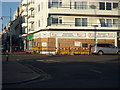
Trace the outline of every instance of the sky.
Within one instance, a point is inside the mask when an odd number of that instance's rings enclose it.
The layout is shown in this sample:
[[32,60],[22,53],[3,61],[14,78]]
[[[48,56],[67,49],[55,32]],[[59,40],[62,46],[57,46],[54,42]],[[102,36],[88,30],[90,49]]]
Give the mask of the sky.
[[[13,15],[18,6],[20,2],[6,2],[8,1],[4,2],[6,1],[2,2],[0,0],[0,9],[1,7],[0,12],[0,17],[2,17],[4,18],[3,19],[2,21],[1,19],[0,22],[1,25],[1,20],[2,22],[3,26],[6,26],[6,22],[7,24],[10,20],[10,9],[11,7],[12,19],[13,21]],[[2,25],[0,28],[0,33],[2,29]],[[4,17],[2,16],[6,16],[8,17]]]

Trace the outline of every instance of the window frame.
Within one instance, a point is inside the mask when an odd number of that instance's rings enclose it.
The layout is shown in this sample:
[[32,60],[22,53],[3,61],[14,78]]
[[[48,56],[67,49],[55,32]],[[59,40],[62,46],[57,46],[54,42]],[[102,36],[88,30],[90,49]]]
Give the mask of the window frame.
[[[106,10],[112,10],[112,3],[110,2],[106,2],[106,8],[105,6]],[[109,5],[110,5],[110,6],[109,7]]]
[[[51,24],[58,24],[58,17],[51,17],[52,19]],[[53,19],[56,19],[54,22]]]
[[38,20],[38,27],[41,27],[41,22],[42,21]]
[[49,0],[48,3],[48,8],[54,7],[58,7],[56,8],[61,7],[62,7],[62,0]]
[[[118,8],[119,4],[117,2],[113,2],[113,9],[114,9]],[[114,7],[114,4],[117,4],[117,7]]]
[[106,24],[107,26],[105,27],[112,27],[112,19],[106,19]]
[[[119,21],[119,19],[103,19],[99,19],[100,25],[102,27],[115,27],[112,25],[118,25]],[[104,20],[104,25],[103,23],[102,25],[100,20]],[[113,22],[116,20],[117,22],[118,23]],[[110,22],[111,22],[111,23],[110,24]]]
[[[102,27],[106,27],[106,23],[105,19],[99,19],[100,23],[101,28]],[[103,20],[105,21],[102,21]],[[105,23],[102,23],[103,22]]]
[[[106,6],[105,8],[106,5],[105,2],[99,2],[99,10],[106,10]],[[105,5],[100,5],[103,3]]]
[[[75,18],[75,26],[83,26],[87,27],[88,25],[88,18]],[[86,22],[83,21],[86,20]]]
[[[99,2],[99,10],[113,10],[114,9],[113,6],[114,2],[110,2],[106,1],[108,2]],[[103,4],[105,5],[100,5]],[[109,5],[110,5],[110,6],[109,7]]]
[[[88,9],[88,3],[85,1],[78,1],[74,2],[74,9]],[[83,4],[87,3],[86,4],[86,5]]]
[[40,3],[38,6],[38,12],[40,12]]

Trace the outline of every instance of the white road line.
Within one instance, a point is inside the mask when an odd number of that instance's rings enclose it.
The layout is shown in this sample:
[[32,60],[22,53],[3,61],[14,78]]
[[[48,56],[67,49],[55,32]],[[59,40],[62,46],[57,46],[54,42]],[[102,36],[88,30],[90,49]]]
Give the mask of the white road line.
[[102,74],[102,72],[97,70],[92,70],[94,69],[90,70],[90,71],[95,72],[101,74]]
[[37,60],[35,61],[46,62],[59,62],[61,61],[49,60]]
[[42,62],[46,60],[37,60],[35,61],[39,61]]

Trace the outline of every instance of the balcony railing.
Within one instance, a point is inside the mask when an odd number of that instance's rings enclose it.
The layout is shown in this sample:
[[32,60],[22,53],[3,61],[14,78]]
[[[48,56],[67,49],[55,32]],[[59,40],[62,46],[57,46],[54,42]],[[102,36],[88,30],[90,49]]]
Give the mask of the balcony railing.
[[[49,4],[48,8],[60,8],[73,9],[79,9],[83,10],[86,9],[91,9],[100,10],[100,7],[93,5],[58,5],[60,4],[57,5]],[[112,9],[114,8],[110,9],[112,10],[118,10],[118,6],[117,8]]]
[[29,18],[34,18],[35,16],[36,15],[32,14],[27,17]]
[[120,24],[112,24],[114,23],[108,24],[100,24],[102,23],[94,24],[88,24],[90,23],[85,24],[87,23],[83,24],[82,23],[80,24],[81,23],[75,24],[75,22],[62,22],[61,24],[59,23],[52,23],[47,26],[53,26],[58,27],[62,26],[63,27],[69,27],[67,26],[72,27],[94,27],[94,25],[97,25],[99,27],[104,27],[108,28],[106,27],[110,28],[114,27],[112,28],[118,28],[118,25]]

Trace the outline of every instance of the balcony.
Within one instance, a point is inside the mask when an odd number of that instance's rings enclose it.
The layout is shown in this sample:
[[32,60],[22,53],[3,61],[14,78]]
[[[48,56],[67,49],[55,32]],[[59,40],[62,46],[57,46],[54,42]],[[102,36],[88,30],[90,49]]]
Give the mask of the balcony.
[[29,15],[28,20],[29,23],[34,23],[34,15]]
[[22,16],[27,17],[27,13],[28,12],[24,11],[22,12]]
[[50,7],[48,10],[49,13],[52,14],[63,14],[76,15],[96,15],[109,16],[107,15],[112,16],[118,16],[119,15],[118,10],[118,8],[111,10],[99,10],[99,7],[97,7],[94,9],[91,8],[91,6],[87,6],[87,7],[83,9],[77,8],[74,6],[58,6],[56,7]]
[[33,3],[29,5],[28,9],[33,11],[34,9],[34,4]]
[[22,1],[22,6],[27,6],[28,4],[29,3],[25,0]]
[[[100,24],[94,24],[80,25],[75,25],[74,21],[73,23],[69,22],[64,22],[61,24],[57,24],[59,23],[53,24],[49,24],[48,28],[51,29],[72,29],[70,30],[74,29],[79,30],[85,30],[83,29],[88,30],[95,30],[93,29],[102,30],[114,30],[112,31],[117,30],[118,30],[118,24],[116,25],[111,24],[110,26],[105,25],[107,26],[103,26]],[[94,25],[98,26],[95,28]]]
[[34,17],[33,19],[32,17],[28,19],[29,24],[30,23],[34,23]]
[[27,23],[22,23],[22,27],[26,28],[27,27]]

